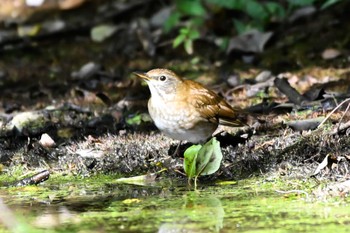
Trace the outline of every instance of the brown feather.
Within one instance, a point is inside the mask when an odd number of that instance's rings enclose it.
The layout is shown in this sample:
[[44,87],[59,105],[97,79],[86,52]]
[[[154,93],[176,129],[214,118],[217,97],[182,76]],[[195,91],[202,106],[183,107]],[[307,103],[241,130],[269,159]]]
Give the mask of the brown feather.
[[[205,88],[200,84],[196,82],[189,80],[183,80],[189,85],[182,85],[188,88],[185,93],[190,93],[187,97],[190,104],[194,106],[201,115],[209,121],[218,124],[235,127],[240,126],[244,126],[245,124],[239,118],[238,114],[239,110],[233,108],[221,97],[214,92]],[[191,89],[189,87],[190,85]]]

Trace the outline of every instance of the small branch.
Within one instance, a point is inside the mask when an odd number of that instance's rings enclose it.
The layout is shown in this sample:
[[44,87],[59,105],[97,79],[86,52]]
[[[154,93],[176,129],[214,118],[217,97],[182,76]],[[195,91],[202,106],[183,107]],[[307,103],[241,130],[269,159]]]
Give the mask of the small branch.
[[345,115],[348,111],[350,106],[350,102],[347,106],[347,107],[342,116],[340,120],[339,121],[337,129],[337,132],[341,131],[340,130],[339,131],[341,123]]
[[328,114],[325,119],[321,122],[317,128],[318,129],[326,122],[331,115],[345,103],[350,100],[350,98],[348,98],[343,101]]
[[342,124],[338,124],[340,125],[329,134],[334,135],[338,133],[343,130],[344,130],[350,127],[350,121],[347,122]]
[[15,187],[31,185],[36,185],[49,179],[50,173],[48,170],[44,170],[30,177],[22,179],[23,180],[16,181],[12,183],[8,184],[8,186],[17,186]]

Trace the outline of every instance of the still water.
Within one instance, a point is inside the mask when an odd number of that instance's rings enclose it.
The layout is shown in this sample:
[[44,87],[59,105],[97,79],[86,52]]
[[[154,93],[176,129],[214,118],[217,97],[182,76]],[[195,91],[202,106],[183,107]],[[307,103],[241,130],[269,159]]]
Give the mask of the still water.
[[5,188],[0,189],[1,202],[0,207],[1,221],[0,232],[166,232],[320,232],[350,232],[350,209],[346,200],[336,201],[324,201],[312,200],[304,194],[282,194],[272,190],[265,190],[257,188],[259,184],[249,181],[240,181],[222,185],[203,185],[195,192],[185,185],[157,183],[147,185],[123,184],[115,183],[105,180],[81,179],[75,182],[69,182],[57,184],[53,181],[36,186]]

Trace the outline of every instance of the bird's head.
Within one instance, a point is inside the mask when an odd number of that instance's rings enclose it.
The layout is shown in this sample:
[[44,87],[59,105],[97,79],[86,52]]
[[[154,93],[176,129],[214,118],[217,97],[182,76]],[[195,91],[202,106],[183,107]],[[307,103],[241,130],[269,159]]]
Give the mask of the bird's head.
[[167,69],[152,69],[146,73],[138,72],[134,72],[134,74],[140,78],[141,78],[146,81],[150,89],[152,97],[157,98],[158,96],[165,100],[169,100],[173,98],[176,94],[176,92],[178,88],[183,82],[183,80],[172,71]]

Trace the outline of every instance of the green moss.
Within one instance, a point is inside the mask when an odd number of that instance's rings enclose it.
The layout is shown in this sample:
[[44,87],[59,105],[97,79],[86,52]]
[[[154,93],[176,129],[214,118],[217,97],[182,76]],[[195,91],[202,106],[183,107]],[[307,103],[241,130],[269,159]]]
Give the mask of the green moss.
[[[186,187],[181,185],[177,186],[174,181],[158,183],[147,186],[140,186],[120,184],[115,184],[116,175],[101,175],[88,177],[74,176],[63,176],[59,174],[53,174],[48,181],[36,186],[1,188],[0,193],[4,202],[18,218],[20,222],[31,229],[45,226],[50,232],[155,232],[161,229],[168,231],[179,229],[190,232],[218,232],[222,230],[226,232],[269,232],[273,230],[277,232],[300,231],[329,232],[337,227],[339,232],[345,229],[349,216],[346,199],[334,198],[328,198],[326,202],[315,199],[313,192],[318,184],[314,179],[294,179],[281,176],[261,176],[235,182],[226,182],[227,185],[211,185],[201,182],[197,192],[191,191]],[[25,212],[27,218],[20,218]]]

